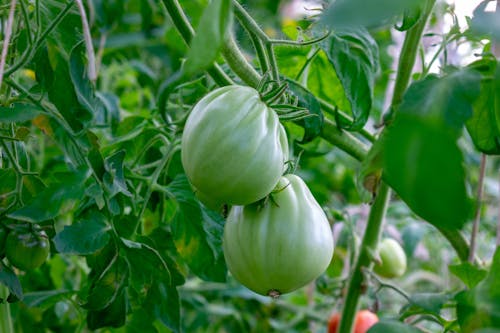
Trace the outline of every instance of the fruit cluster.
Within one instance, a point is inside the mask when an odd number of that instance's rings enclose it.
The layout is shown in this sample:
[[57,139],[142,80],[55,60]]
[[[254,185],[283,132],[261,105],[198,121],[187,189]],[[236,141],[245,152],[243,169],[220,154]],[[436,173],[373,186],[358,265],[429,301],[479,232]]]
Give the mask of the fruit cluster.
[[263,295],[278,296],[301,287],[318,277],[329,266],[333,253],[333,239],[329,223],[323,211],[302,179],[292,174],[284,175],[288,158],[288,143],[286,133],[277,115],[261,98],[254,88],[233,85],[214,90],[198,102],[187,119],[182,138],[181,156],[184,169],[200,200],[210,208],[219,209],[224,203],[231,206],[224,229],[223,249],[228,268],[236,279],[251,290]]

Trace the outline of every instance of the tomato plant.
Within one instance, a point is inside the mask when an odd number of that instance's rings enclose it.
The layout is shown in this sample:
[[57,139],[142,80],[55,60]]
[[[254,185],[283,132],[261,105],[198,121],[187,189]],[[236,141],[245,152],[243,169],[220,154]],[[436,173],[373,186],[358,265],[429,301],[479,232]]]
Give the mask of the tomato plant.
[[292,291],[310,282],[321,274],[328,266],[333,254],[333,240],[328,221],[324,213],[301,178],[295,175],[286,175],[280,179],[268,202],[245,206],[233,206],[229,214],[225,225],[223,245],[225,258],[229,269],[236,279],[251,290],[263,295],[278,296]]
[[21,270],[26,271],[32,270],[41,266],[46,260],[50,251],[50,244],[47,235],[44,231],[34,230],[29,231],[21,230],[12,230],[7,237],[5,245],[5,253],[6,257],[11,264]]
[[378,255],[380,258],[380,262],[376,262],[374,266],[374,272],[383,277],[388,278],[400,277],[405,273],[407,265],[407,260],[406,255],[403,249],[395,239],[389,238],[385,238],[380,242],[378,250]]
[[242,205],[249,204],[265,197],[276,185],[285,168],[285,163],[288,159],[288,144],[285,132],[276,113],[263,102],[255,89],[241,86],[227,86],[212,91],[197,103],[189,115],[182,135],[182,161],[186,174],[196,190],[201,192],[201,198],[210,197],[210,201],[221,204]]
[[[374,325],[379,321],[378,316],[374,313],[368,310],[361,310],[357,312],[354,324],[354,333],[366,333]],[[330,317],[328,323],[328,333],[337,333],[338,331],[339,324],[341,317],[340,313],[333,313]]]
[[[324,332],[332,307],[340,310],[339,332],[353,332],[359,308],[376,309],[380,320],[370,330],[376,332],[493,332],[499,329],[500,230],[498,226],[500,131],[498,119],[500,100],[500,5],[494,0],[339,0],[335,1],[211,0],[107,1],[97,0],[6,0],[0,4],[0,227],[0,279],[0,333],[8,332],[250,332]],[[396,239],[400,245],[386,241],[384,237]]]

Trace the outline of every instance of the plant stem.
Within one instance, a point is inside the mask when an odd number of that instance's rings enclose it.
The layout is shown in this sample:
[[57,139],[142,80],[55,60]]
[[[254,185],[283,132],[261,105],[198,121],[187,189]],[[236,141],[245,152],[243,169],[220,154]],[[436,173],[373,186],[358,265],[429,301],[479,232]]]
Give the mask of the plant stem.
[[[435,2],[435,0],[428,0],[426,3],[425,8],[419,20],[411,29],[407,31],[401,51],[398,66],[397,73],[391,105],[391,110],[393,110],[402,102],[405,91],[409,84],[412,72],[416,59],[416,55],[423,31],[426,25],[427,19],[431,12]],[[391,114],[391,119],[387,120],[390,122],[394,116]]]
[[469,255],[468,261],[473,264],[476,250],[476,242],[477,236],[479,229],[480,218],[481,212],[481,206],[483,194],[483,184],[485,175],[486,159],[486,154],[481,154],[480,171],[478,183],[477,196],[477,205],[475,217],[473,227],[473,229],[471,233],[471,237]]
[[0,89],[2,84],[4,74],[4,70],[6,62],[7,55],[10,43],[10,39],[12,34],[14,15],[16,4],[16,0],[12,0],[9,12],[7,23],[5,30],[5,37],[3,41],[3,46],[0,59]]
[[[383,222],[387,206],[391,193],[389,186],[382,181],[379,191],[371,209],[361,246],[361,249],[350,278],[339,328],[339,332],[347,333],[352,331],[353,326],[364,281],[364,277],[362,269],[370,266],[378,246],[380,236],[383,229]],[[408,87],[418,51],[418,48],[423,31],[433,7],[435,0],[427,0],[425,9],[420,19],[411,29],[407,31],[401,53],[391,105],[393,112],[402,100],[404,93]]]
[[[189,21],[177,0],[162,0],[162,1],[176,28],[187,45],[189,45],[194,35],[194,30],[191,25]],[[231,85],[233,83],[231,79],[217,64],[215,64],[207,70],[208,73],[219,86]]]
[[90,81],[95,82],[97,79],[96,67],[95,54],[92,42],[92,39],[86,13],[85,8],[81,0],[75,0],[80,13],[82,23],[82,27],[84,38],[87,53],[88,63],[88,77]]
[[326,140],[330,143],[336,146],[342,150],[356,159],[360,161],[364,160],[368,152],[368,148],[364,144],[351,134],[338,128],[334,122],[330,120],[325,118],[324,125],[323,129],[320,136]]
[[448,241],[456,252],[459,259],[463,262],[467,261],[469,257],[469,253],[470,249],[467,240],[463,234],[458,230],[444,229],[436,227],[439,231]]
[[225,43],[222,47],[221,52],[224,58],[230,67],[245,83],[254,88],[258,86],[261,78],[257,71],[250,65],[238,47],[236,43],[232,34],[230,34]]
[[10,308],[10,304],[6,301],[9,294],[8,288],[4,285],[0,283],[0,299],[3,299],[4,303],[0,303],[0,333],[14,333],[14,331],[11,316]]
[[339,328],[339,332],[351,332],[358,305],[358,301],[363,288],[364,279],[363,268],[369,267],[373,259],[373,256],[377,248],[380,236],[383,229],[383,222],[390,195],[390,189],[384,182],[380,186],[378,193],[370,212],[363,238],[360,252],[350,278]]

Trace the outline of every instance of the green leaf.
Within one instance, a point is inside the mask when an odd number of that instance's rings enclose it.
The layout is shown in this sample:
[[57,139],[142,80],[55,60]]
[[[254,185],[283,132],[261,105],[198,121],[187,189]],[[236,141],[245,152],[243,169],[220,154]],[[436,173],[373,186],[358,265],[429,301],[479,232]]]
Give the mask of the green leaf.
[[60,174],[58,178],[62,181],[53,185],[36,195],[32,202],[28,204],[8,215],[9,218],[35,223],[42,222],[54,218],[71,210],[76,203],[83,198],[85,191],[85,181],[88,176],[87,172],[82,172],[70,174]]
[[[23,299],[23,292],[21,284],[16,274],[7,266],[0,260],[0,281],[3,285],[7,286],[11,294],[15,296],[16,299],[21,300]],[[0,306],[4,306],[1,303]]]
[[121,150],[108,157],[105,160],[105,166],[106,172],[104,176],[104,184],[108,193],[110,197],[112,197],[119,193],[121,193],[127,196],[131,197],[132,195],[127,188],[127,185],[125,181],[123,169],[123,164],[126,153],[125,150]]
[[149,292],[144,306],[147,310],[148,313],[152,313],[161,323],[175,332],[180,332],[180,302],[179,295],[175,286],[169,286],[162,282],[157,282],[152,287]]
[[452,132],[457,136],[461,134],[464,124],[472,115],[473,111],[472,107],[479,96],[480,90],[480,81],[481,77],[476,73],[470,70],[461,70],[440,78],[434,75],[430,75],[420,81],[416,82],[409,87],[399,108],[398,113],[412,114],[420,118],[428,124],[434,124],[442,127],[445,132]]
[[61,232],[57,233],[53,240],[56,246],[56,249],[61,253],[81,255],[86,255],[94,253],[105,246],[109,242],[110,236],[110,227],[106,222],[106,217],[98,212],[93,211],[78,222],[68,226],[65,226]]
[[226,278],[226,268],[222,250],[223,218],[217,214],[204,208],[200,204],[195,198],[186,177],[183,175],[176,178],[168,187],[171,192],[175,196],[178,206],[177,212],[172,221],[172,232],[177,250],[194,274],[205,280],[211,281],[224,282]]
[[459,278],[469,289],[473,288],[481,281],[486,277],[487,271],[476,266],[468,262],[464,262],[456,265],[449,265],[449,271]]
[[86,106],[81,104],[75,90],[70,73],[70,67],[68,62],[59,49],[54,46],[49,48],[49,56],[52,72],[49,77],[54,79],[50,82],[47,82],[46,90],[47,90],[49,99],[55,106],[74,132],[79,132],[89,124],[92,119],[93,115]]
[[0,122],[6,123],[15,122],[23,122],[31,120],[42,113],[39,107],[29,104],[19,103],[15,103],[8,107],[0,107]]
[[312,61],[307,70],[307,87],[314,95],[335,105],[342,110],[349,111],[350,109],[350,104],[345,94],[344,89],[338,77],[325,52],[321,50]]
[[85,43],[81,41],[71,50],[69,60],[69,72],[76,96],[81,106],[92,115],[92,118],[102,118],[106,110],[104,105],[100,99],[96,97],[93,84],[90,81],[87,75],[87,64],[85,63],[86,53]]
[[377,323],[368,330],[367,333],[422,333],[419,329],[397,321],[387,320],[382,320]]
[[474,63],[470,66],[482,74],[483,78],[481,82],[481,93],[474,105],[472,117],[466,123],[467,129],[477,149],[483,153],[496,155],[500,154],[500,63],[495,59],[487,58]]
[[306,108],[313,117],[309,117],[305,118],[300,121],[304,128],[304,135],[300,143],[306,143],[311,141],[315,138],[320,135],[323,127],[324,120],[324,116],[321,110],[319,102],[314,95],[307,90],[296,82],[289,79],[285,81],[287,81],[289,88],[295,96],[297,96],[299,100],[298,106]]
[[98,311],[102,310],[112,305],[120,295],[122,290],[125,289],[129,275],[129,268],[127,262],[121,256],[115,256],[110,263],[106,266],[102,272],[99,271],[99,275],[95,277],[93,281],[87,297],[87,302],[81,306],[89,310]]
[[373,101],[373,93],[375,76],[379,67],[379,53],[377,44],[366,29],[359,28],[337,30],[326,42],[322,43],[322,48],[326,53],[330,62],[334,68],[337,76],[341,83],[346,97],[349,102],[353,120],[352,124],[346,123],[339,124],[345,128],[351,130],[359,130],[364,126],[369,116]]
[[57,303],[61,301],[68,300],[76,293],[72,291],[62,290],[51,290],[49,291],[43,291],[26,293],[23,302],[26,306],[31,307],[36,307],[41,308],[45,310],[53,306]]
[[132,286],[138,291],[148,288],[155,281],[167,281],[170,285],[171,279],[170,272],[166,262],[165,262],[156,249],[146,244],[123,239],[122,239],[127,260],[129,262]]
[[117,328],[125,325],[127,312],[127,305],[128,303],[126,291],[122,289],[112,303],[103,309],[96,311],[89,311],[87,315],[87,325],[90,330],[96,330],[96,329],[108,326]]
[[460,71],[442,78],[431,76],[410,86],[399,109],[394,123],[388,127],[383,139],[383,177],[414,212],[435,226],[446,229],[460,229],[468,219],[471,211],[471,204],[467,195],[462,153],[457,144],[458,137],[462,132],[463,124],[472,113],[472,106],[478,93],[479,76],[471,71]]
[[362,26],[373,28],[392,23],[397,16],[403,15],[406,11],[411,10],[423,3],[423,0],[401,0],[397,1],[389,0],[373,0],[369,1],[359,0],[335,0],[324,12],[321,18],[321,22],[327,26],[334,29],[343,27]]
[[398,194],[414,212],[432,224],[447,229],[460,229],[468,219],[471,209],[471,204],[467,196],[462,154],[456,143],[456,138],[446,133],[446,129],[428,123],[417,116],[406,114],[399,114],[393,125],[388,128],[383,143],[384,167],[383,178]]
[[458,321],[463,333],[469,333],[484,328],[500,328],[500,279],[498,278],[500,275],[500,247],[497,248],[492,261],[491,269],[487,277],[483,280],[473,289],[459,293],[456,297],[457,305],[457,313]]
[[424,225],[420,223],[413,222],[405,226],[402,231],[403,247],[408,258],[413,257],[414,252],[418,244],[422,239],[424,237],[425,231]]
[[208,5],[204,11],[194,37],[191,42],[186,61],[183,70],[185,75],[190,76],[204,70],[210,66],[216,58],[231,24],[232,16],[232,8],[230,0],[212,0]]
[[470,30],[481,37],[487,36],[493,40],[500,41],[500,22],[498,12],[492,11],[487,11],[486,9],[490,1],[482,1],[476,8],[473,13],[473,17],[470,23]]
[[452,298],[450,295],[441,293],[420,293],[418,294],[411,295],[410,300],[410,304],[417,307],[422,309],[427,312],[433,313],[438,315],[445,304]]

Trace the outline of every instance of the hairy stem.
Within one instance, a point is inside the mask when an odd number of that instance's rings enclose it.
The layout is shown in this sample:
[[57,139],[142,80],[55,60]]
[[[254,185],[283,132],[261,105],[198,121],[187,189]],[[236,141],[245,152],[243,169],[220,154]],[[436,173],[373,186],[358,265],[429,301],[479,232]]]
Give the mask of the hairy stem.
[[259,84],[261,78],[257,71],[251,66],[242,53],[238,47],[234,38],[231,33],[226,40],[226,43],[222,47],[221,51],[224,58],[228,64],[231,69],[247,84],[252,87],[256,88]]
[[364,144],[351,134],[338,128],[335,123],[328,119],[325,119],[324,126],[321,134],[321,137],[342,150],[356,159],[360,161],[364,160],[368,152],[368,148]]
[[471,237],[469,255],[468,261],[472,264],[474,261],[476,249],[476,242],[477,236],[479,229],[481,210],[482,199],[483,195],[483,184],[485,175],[486,159],[486,155],[482,153],[481,158],[480,167],[480,171],[478,183],[477,196],[477,205],[475,217],[473,227],[473,229],[471,233]]
[[378,193],[370,212],[363,238],[360,252],[350,278],[339,328],[339,332],[351,332],[358,306],[358,302],[363,289],[364,277],[363,269],[369,267],[373,260],[373,256],[377,248],[380,236],[383,229],[383,223],[386,210],[390,196],[390,189],[384,182],[380,186]]

